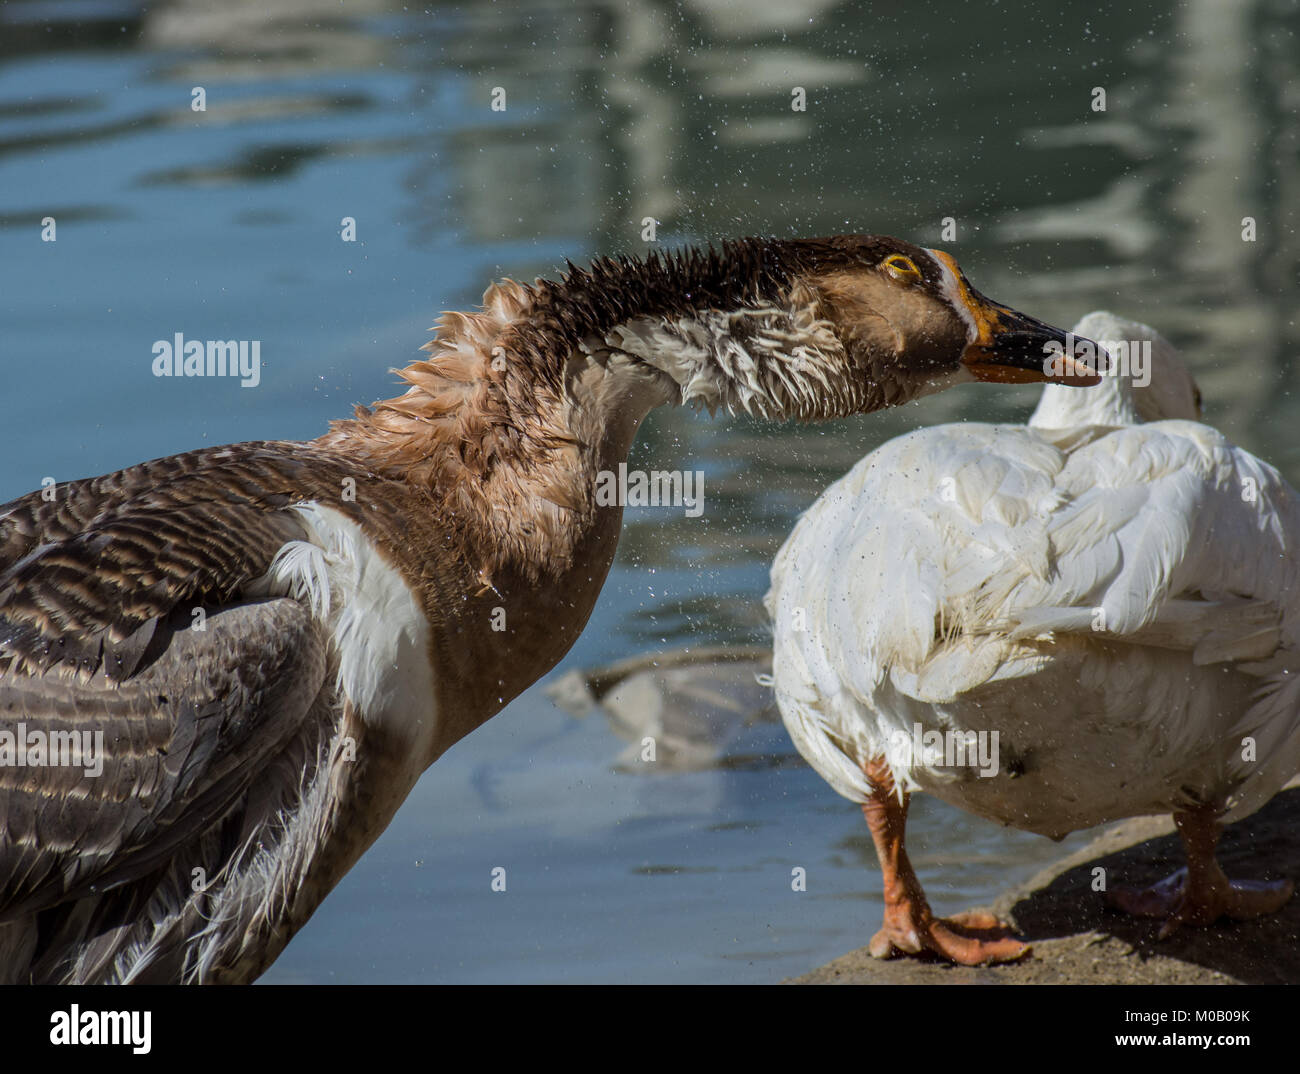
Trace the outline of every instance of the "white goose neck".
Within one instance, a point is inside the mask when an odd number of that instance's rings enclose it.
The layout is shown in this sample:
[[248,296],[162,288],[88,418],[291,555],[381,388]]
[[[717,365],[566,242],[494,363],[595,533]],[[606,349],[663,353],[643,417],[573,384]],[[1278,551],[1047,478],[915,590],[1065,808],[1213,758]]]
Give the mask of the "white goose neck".
[[1033,428],[1056,429],[1092,426],[1112,427],[1138,424],[1141,420],[1128,378],[1104,374],[1100,383],[1092,387],[1083,388],[1060,385],[1048,385],[1044,387],[1040,400],[1028,424]]

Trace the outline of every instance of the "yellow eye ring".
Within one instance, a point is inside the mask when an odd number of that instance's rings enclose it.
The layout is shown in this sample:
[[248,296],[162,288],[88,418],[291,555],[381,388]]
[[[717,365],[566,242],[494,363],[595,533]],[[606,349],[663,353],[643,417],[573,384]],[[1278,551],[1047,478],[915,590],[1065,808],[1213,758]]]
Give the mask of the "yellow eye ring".
[[921,273],[913,261],[904,255],[896,254],[890,256],[883,261],[882,266],[889,275],[900,282],[912,284],[920,281],[922,277]]

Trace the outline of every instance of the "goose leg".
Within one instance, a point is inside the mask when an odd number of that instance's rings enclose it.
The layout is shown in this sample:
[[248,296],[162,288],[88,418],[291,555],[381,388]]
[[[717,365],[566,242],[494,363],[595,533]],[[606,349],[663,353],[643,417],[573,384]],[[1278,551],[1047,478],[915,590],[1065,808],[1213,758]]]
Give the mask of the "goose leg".
[[916,954],[927,950],[957,964],[972,965],[1013,961],[1026,955],[1031,947],[1011,937],[1011,930],[991,914],[972,910],[946,919],[934,917],[904,848],[905,824],[909,802],[908,795],[898,796],[890,770],[881,757],[863,766],[874,792],[862,808],[873,839],[882,872],[885,904],[883,926],[872,938],[869,949],[873,957],[885,959],[900,953]]
[[1109,904],[1135,916],[1165,918],[1157,937],[1164,940],[1182,925],[1209,926],[1223,916],[1244,919],[1274,913],[1290,899],[1295,885],[1289,880],[1272,881],[1230,881],[1217,863],[1215,851],[1221,832],[1215,808],[1209,806],[1172,815],[1183,843],[1188,865],[1147,889],[1117,888],[1108,897]]

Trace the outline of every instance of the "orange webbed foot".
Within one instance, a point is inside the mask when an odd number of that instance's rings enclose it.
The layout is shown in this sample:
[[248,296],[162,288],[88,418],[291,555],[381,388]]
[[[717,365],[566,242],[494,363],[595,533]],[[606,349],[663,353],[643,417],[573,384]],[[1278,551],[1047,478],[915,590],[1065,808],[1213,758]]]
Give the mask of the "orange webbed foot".
[[1014,938],[1010,927],[988,912],[968,911],[945,918],[934,918],[926,907],[899,905],[887,907],[883,926],[871,940],[869,951],[874,958],[887,959],[899,954],[917,954],[928,951],[956,964],[973,966],[1017,961],[1031,952],[1031,946]]
[[1187,867],[1145,889],[1118,888],[1107,894],[1107,903],[1113,907],[1134,916],[1164,919],[1157,938],[1165,939],[1185,924],[1202,927],[1211,925],[1223,917],[1241,920],[1275,913],[1288,902],[1295,889],[1291,880],[1271,881],[1231,881],[1215,866],[1199,883],[1189,884]]
[[1016,961],[1031,952],[1029,945],[1013,938],[1011,929],[989,912],[969,911],[944,919],[934,918],[903,844],[909,796],[900,792],[884,755],[869,760],[862,768],[873,790],[862,806],[880,864],[885,902],[884,923],[868,945],[871,956],[885,960],[899,954],[918,954],[926,950],[954,963],[972,966]]

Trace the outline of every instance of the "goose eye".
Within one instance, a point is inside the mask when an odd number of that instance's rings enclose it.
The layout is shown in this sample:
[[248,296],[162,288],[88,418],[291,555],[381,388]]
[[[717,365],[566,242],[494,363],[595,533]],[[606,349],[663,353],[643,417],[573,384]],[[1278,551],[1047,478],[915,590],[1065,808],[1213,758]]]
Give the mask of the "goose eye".
[[891,255],[882,262],[883,267],[889,275],[900,282],[911,284],[918,282],[921,278],[920,271],[911,259],[903,255]]

